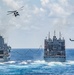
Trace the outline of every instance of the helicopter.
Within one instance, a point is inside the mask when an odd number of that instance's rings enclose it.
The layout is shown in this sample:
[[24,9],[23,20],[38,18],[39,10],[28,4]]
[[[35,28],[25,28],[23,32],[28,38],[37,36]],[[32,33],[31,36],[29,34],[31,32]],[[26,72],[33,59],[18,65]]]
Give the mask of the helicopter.
[[68,40],[73,41],[74,41],[74,40],[70,39]]
[[19,10],[10,11],[9,10],[7,15],[14,14],[15,17],[20,16],[19,11],[20,9],[21,11],[24,6],[22,6]]

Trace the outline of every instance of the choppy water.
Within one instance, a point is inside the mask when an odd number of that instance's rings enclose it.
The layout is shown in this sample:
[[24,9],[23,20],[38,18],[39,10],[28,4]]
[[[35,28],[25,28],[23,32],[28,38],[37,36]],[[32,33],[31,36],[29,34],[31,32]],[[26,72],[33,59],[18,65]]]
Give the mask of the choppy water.
[[1,62],[0,65],[0,75],[74,75],[74,57],[73,59],[74,55],[74,49],[66,49],[66,62],[61,63],[63,62],[49,62],[49,63],[44,61],[43,58],[43,49],[14,49],[12,50],[11,51],[11,57],[10,61],[6,62]]

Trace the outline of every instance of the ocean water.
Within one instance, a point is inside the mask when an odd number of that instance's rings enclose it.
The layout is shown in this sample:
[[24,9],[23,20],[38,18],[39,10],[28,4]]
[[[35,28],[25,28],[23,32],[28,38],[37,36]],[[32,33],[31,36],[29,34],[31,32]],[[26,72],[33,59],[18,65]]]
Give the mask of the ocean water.
[[11,52],[10,61],[6,62],[0,62],[0,75],[74,75],[74,49],[66,49],[66,62],[45,62],[43,58],[43,49],[12,49]]

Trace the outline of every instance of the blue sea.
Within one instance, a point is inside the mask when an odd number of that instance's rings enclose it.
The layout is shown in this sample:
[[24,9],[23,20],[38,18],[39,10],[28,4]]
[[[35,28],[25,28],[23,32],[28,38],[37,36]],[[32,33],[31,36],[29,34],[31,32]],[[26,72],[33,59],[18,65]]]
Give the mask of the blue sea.
[[10,61],[4,62],[0,62],[0,75],[74,75],[74,49],[66,49],[66,62],[45,62],[43,58],[43,49],[12,49],[10,53],[11,54],[10,59]]

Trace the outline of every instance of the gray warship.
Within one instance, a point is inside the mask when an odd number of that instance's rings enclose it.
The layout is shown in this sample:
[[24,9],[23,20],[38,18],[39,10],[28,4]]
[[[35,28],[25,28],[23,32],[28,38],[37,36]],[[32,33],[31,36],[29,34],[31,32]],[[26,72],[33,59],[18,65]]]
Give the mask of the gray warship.
[[4,41],[4,39],[1,35],[0,37],[0,61],[8,61],[10,58],[10,53],[11,47],[7,45]]
[[52,39],[50,37],[50,31],[48,36],[49,37],[44,40],[44,60],[48,62],[65,62],[66,60],[65,47],[65,42],[64,38],[61,38],[61,33],[59,33],[59,38],[58,40],[55,34],[55,30],[54,32],[54,35]]

